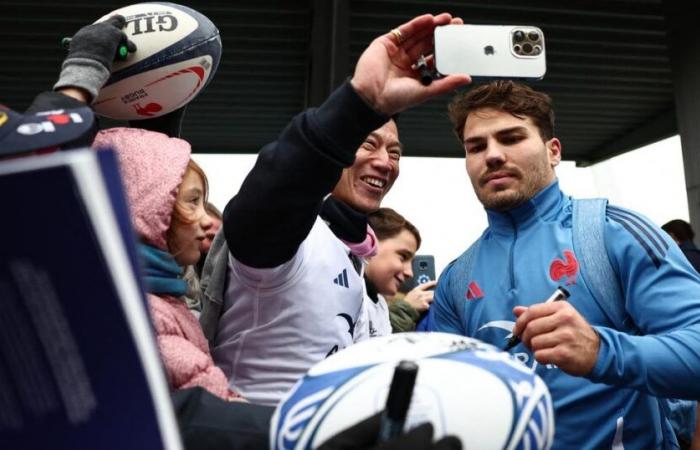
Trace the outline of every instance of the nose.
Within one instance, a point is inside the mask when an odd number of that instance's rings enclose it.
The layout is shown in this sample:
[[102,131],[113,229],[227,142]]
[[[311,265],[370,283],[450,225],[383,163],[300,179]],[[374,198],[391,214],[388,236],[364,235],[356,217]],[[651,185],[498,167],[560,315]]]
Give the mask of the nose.
[[386,147],[384,146],[374,152],[372,162],[372,166],[383,174],[387,175],[393,172],[398,172],[397,164],[391,157]]
[[405,262],[404,265],[404,275],[406,279],[411,278],[412,278],[414,274],[413,275],[412,265],[412,261],[408,260],[410,261]]
[[200,221],[200,225],[202,229],[206,232],[207,230],[212,229],[214,223],[212,218],[205,212],[201,217]]
[[485,158],[487,166],[491,168],[501,166],[506,160],[506,155],[502,147],[496,142],[489,142],[487,147],[485,151]]

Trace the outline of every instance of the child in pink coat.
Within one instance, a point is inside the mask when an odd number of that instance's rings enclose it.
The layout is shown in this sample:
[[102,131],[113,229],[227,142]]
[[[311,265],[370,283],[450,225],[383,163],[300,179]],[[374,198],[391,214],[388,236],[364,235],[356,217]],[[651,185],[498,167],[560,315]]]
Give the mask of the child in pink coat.
[[199,386],[228,401],[242,398],[228,387],[228,380],[220,369],[214,365],[207,343],[198,321],[188,308],[183,297],[187,290],[187,284],[182,278],[184,268],[197,262],[200,256],[200,246],[213,222],[204,209],[208,187],[205,175],[196,163],[190,159],[191,147],[185,140],[168,137],[164,134],[133,128],[113,128],[99,132],[93,144],[95,148],[109,147],[116,151],[121,167],[121,172],[128,198],[133,224],[140,241],[139,250],[143,258],[149,307],[161,356],[171,388],[178,389]]

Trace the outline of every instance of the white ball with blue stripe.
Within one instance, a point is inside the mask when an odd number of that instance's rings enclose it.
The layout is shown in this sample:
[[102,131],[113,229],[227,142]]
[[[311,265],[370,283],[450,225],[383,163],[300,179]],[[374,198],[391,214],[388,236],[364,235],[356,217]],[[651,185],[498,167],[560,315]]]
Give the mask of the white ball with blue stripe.
[[397,361],[409,359],[420,365],[406,424],[406,430],[428,421],[434,425],[435,439],[448,435],[458,436],[464,449],[542,450],[551,448],[554,432],[554,422],[551,398],[545,383],[527,367],[505,352],[475,339],[444,333],[402,333],[372,339],[353,345],[317,364],[294,387],[276,409],[271,424],[271,449],[314,449],[337,433],[383,409]]
[[92,105],[98,114],[121,120],[140,120],[161,116],[188,104],[211,80],[219,64],[222,48],[219,30],[207,17],[191,8],[168,2],[151,2],[131,5],[113,11],[98,20],[103,21],[118,13],[126,18],[125,35],[137,45],[137,51],[129,54],[126,61],[114,61],[111,76]]

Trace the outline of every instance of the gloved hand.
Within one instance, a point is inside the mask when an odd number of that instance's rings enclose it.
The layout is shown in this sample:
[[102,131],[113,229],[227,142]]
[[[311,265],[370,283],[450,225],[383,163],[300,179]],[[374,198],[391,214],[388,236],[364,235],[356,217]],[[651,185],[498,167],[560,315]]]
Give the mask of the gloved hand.
[[422,424],[395,438],[385,442],[377,442],[380,427],[381,413],[378,413],[337,434],[319,446],[318,450],[375,450],[462,450],[462,445],[458,438],[452,436],[448,436],[434,443],[432,442],[433,432],[432,424],[428,423]]
[[90,102],[97,97],[99,91],[109,78],[113,62],[120,46],[125,44],[129,52],[136,52],[136,46],[132,41],[128,40],[126,34],[122,30],[126,23],[125,18],[120,15],[116,15],[103,22],[89,25],[82,28],[71,38],[68,54],[62,65],[62,70],[58,81],[54,86],[54,90],[67,87],[76,87],[85,90],[91,97]]

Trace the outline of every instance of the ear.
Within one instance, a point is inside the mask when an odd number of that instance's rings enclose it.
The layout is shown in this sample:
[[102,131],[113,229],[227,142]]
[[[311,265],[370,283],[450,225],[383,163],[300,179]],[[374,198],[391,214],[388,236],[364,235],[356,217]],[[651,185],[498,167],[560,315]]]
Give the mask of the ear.
[[555,137],[554,137],[545,143],[546,144],[548,159],[552,168],[556,167],[561,161],[561,142]]

